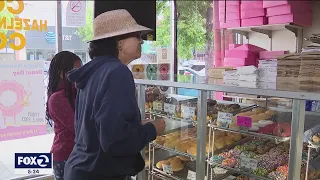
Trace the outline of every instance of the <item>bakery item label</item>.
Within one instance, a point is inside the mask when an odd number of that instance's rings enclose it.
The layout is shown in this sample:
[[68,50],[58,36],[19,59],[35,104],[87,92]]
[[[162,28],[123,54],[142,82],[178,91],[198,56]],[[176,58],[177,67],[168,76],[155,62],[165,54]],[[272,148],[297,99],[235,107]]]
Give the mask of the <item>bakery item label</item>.
[[163,171],[168,174],[173,174],[172,166],[171,165],[167,165],[163,164],[162,163]]
[[241,155],[240,166],[247,169],[253,170],[257,169],[258,160],[256,159],[246,157],[242,156]]
[[176,110],[175,105],[167,103],[164,103],[164,112],[170,114],[170,115],[174,115]]
[[189,170],[188,171],[187,180],[196,180],[196,172]]
[[237,116],[237,125],[240,127],[251,128],[252,126],[252,119],[251,117],[241,116]]
[[228,127],[230,123],[231,124],[232,123],[232,119],[233,115],[232,113],[228,113],[219,111],[218,114],[217,121],[220,122],[221,122],[223,128],[224,127]]
[[195,116],[195,112],[196,108],[194,107],[190,107],[185,105],[181,105],[181,107],[182,117],[186,119],[191,119]]

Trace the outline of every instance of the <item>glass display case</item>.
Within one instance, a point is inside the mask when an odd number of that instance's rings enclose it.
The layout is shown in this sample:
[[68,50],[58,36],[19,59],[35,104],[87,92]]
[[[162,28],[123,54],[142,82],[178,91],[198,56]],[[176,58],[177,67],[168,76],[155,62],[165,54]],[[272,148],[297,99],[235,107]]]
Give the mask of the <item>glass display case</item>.
[[[177,180],[230,179],[239,180],[243,179],[284,180],[315,180],[320,179],[320,158],[319,154],[320,140],[319,134],[320,130],[320,113],[305,112],[306,100],[320,100],[320,93],[314,92],[286,90],[275,90],[229,86],[218,84],[193,84],[164,81],[159,81],[136,79],[137,91],[137,97],[143,120],[151,121],[157,119],[164,119],[166,123],[166,130],[164,134],[158,137],[142,152],[145,156],[146,168],[139,176],[143,179],[173,179]],[[292,101],[292,108],[264,107],[254,104],[237,103],[230,101],[215,100],[211,97],[212,92],[221,92],[284,98]],[[178,88],[194,89],[198,91],[198,97],[190,97],[175,94]],[[161,91],[162,87],[168,87],[166,91]]]

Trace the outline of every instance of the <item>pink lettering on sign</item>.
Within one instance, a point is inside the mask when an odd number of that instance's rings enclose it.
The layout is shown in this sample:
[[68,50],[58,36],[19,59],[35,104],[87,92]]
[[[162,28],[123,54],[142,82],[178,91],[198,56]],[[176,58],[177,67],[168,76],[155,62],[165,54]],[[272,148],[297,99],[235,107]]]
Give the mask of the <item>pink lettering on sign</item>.
[[241,127],[245,127],[250,128],[252,127],[252,118],[250,117],[241,116],[237,116],[237,125]]

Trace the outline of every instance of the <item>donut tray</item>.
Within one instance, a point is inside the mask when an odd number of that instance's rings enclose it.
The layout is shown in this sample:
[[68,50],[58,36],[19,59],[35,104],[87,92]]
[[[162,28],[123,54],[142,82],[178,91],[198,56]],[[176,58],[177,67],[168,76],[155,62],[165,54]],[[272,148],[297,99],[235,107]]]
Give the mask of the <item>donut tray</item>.
[[[174,172],[173,174],[169,174],[159,169],[155,168],[153,168],[153,170],[152,174],[156,174],[160,174],[160,178],[162,176],[161,180],[162,179],[169,180],[169,179],[180,180],[186,180],[188,176],[188,171],[190,170],[194,172],[196,171],[195,166],[195,162],[191,162],[189,163],[194,163],[194,168],[190,169],[190,165],[185,164],[185,168],[182,170],[178,172]],[[209,175],[206,179],[210,180],[214,179],[215,180],[222,180],[227,177],[231,175],[231,173],[230,172],[226,172],[228,173],[216,175],[212,174],[213,175],[209,174]],[[154,175],[156,176],[158,175]]]
[[178,151],[174,149],[168,148],[164,146],[154,143],[150,143],[150,146],[152,146],[156,148],[164,150],[170,153],[171,154],[176,154],[188,157],[189,158],[192,160],[196,159],[196,157],[190,154]]
[[[153,110],[148,110],[148,112],[147,113],[151,115],[160,117],[165,118],[166,118],[179,121],[191,123],[196,126],[197,122],[196,120],[183,118],[177,117],[173,115],[168,115],[161,112],[151,111]],[[239,108],[241,109],[230,113],[233,113],[234,115],[241,112],[245,112],[253,109],[259,106],[255,105],[252,105],[252,106],[243,107]],[[217,119],[215,118],[211,119],[213,120],[208,121],[208,124],[210,124]],[[221,104],[223,103],[218,103]]]
[[214,130],[218,130],[223,131],[237,133],[243,134],[255,137],[259,137],[267,139],[276,140],[278,142],[285,142],[290,140],[290,137],[283,137],[271,135],[267,134],[257,133],[256,132],[240,130],[228,128],[222,127],[218,127],[213,125],[209,125],[209,127],[213,128]]
[[212,168],[216,166],[227,170],[233,173],[235,173],[245,175],[253,178],[257,180],[272,180],[269,178],[265,177],[257,176],[253,174],[248,173],[234,168],[232,168],[218,164],[212,164],[211,168],[212,166]]

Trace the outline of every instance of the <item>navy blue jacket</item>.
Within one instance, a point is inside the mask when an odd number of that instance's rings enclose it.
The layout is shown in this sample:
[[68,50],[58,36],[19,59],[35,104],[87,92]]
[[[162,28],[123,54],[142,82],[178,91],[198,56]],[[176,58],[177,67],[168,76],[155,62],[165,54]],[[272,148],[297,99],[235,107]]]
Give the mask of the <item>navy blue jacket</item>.
[[140,152],[148,143],[156,138],[156,131],[154,126],[149,123],[141,126],[141,115],[137,103],[135,93],[136,89],[131,71],[116,58],[109,56],[102,56],[94,59],[80,68],[72,71],[67,75],[71,82],[75,82],[78,92],[76,101],[75,128],[75,145],[65,167],[65,174],[64,176],[66,180],[89,180],[112,179],[111,177],[134,175],[144,169],[144,162]]

